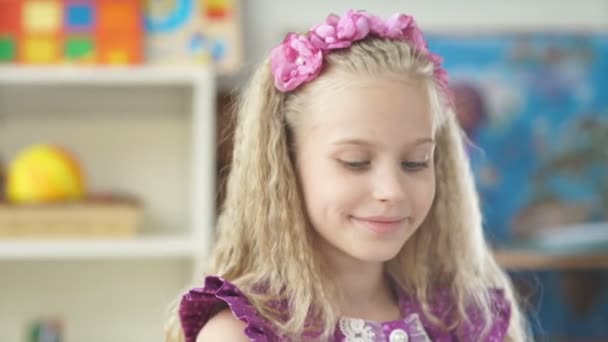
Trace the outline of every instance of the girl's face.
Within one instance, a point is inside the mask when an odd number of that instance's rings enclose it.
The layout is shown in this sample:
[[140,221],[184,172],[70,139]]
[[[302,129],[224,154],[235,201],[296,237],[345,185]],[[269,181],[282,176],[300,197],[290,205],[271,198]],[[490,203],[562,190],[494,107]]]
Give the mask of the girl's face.
[[310,105],[295,132],[297,173],[302,187],[308,217],[319,238],[319,248],[327,254],[347,256],[361,261],[383,262],[392,259],[421,224],[429,211],[435,195],[435,177],[433,160],[434,144],[432,130],[432,119],[427,93],[422,81],[412,80],[408,81],[358,75],[357,77],[338,75],[340,86],[312,90]]

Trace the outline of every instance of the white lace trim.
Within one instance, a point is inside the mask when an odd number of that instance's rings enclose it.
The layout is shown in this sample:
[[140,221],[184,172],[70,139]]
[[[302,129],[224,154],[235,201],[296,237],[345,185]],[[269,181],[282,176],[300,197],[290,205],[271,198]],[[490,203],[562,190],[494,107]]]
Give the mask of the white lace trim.
[[339,322],[339,326],[342,333],[345,337],[345,342],[374,342],[375,334],[373,331],[371,326],[367,325],[365,320],[361,319],[342,318]]
[[[376,337],[372,326],[366,321],[362,319],[346,318],[342,318],[339,322],[339,329],[345,337],[344,342],[374,342]],[[418,314],[409,314],[404,320],[408,327],[407,332],[411,342],[432,342],[422,324]]]

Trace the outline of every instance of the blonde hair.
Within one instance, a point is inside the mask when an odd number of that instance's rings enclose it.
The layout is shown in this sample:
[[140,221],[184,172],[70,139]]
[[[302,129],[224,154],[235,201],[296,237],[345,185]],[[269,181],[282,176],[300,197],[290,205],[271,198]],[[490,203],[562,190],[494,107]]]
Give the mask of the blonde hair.
[[[440,324],[430,311],[431,292],[448,285],[460,314],[456,324],[468,319],[464,309],[472,305],[481,309],[488,331],[492,310],[488,288],[501,288],[511,304],[511,316],[507,341],[521,341],[526,339],[526,326],[509,279],[496,263],[484,239],[480,209],[472,175],[463,144],[463,135],[452,109],[444,104],[433,77],[433,63],[402,42],[376,38],[366,38],[347,49],[334,52],[325,57],[325,70],[316,80],[291,93],[281,93],[275,88],[268,59],[259,67],[242,97],[237,115],[231,171],[228,179],[226,197],[218,222],[217,237],[208,273],[224,277],[241,288],[262,316],[269,320],[283,336],[297,339],[305,330],[317,328],[323,339],[331,336],[339,317],[339,311],[333,299],[337,293],[335,285],[325,272],[319,256],[315,253],[292,159],[290,132],[296,127],[303,103],[316,83],[330,81],[332,70],[421,79],[427,86],[435,124],[436,154],[436,194],[432,208],[420,229],[406,242],[397,256],[386,264],[387,270],[401,287],[419,299],[426,314]],[[181,341],[182,335],[175,309],[167,330],[167,341]],[[286,300],[285,316],[276,310],[276,300]]]

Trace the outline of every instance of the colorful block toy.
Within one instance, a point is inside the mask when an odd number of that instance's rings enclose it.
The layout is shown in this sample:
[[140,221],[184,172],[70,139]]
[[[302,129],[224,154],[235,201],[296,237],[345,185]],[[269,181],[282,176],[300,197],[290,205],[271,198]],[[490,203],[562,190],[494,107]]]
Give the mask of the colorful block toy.
[[142,0],[0,0],[0,63],[11,62],[30,64],[81,63],[114,64],[134,64],[142,62],[143,39]]
[[145,13],[146,33],[146,55],[148,63],[157,64],[213,64],[218,72],[226,74],[237,71],[242,63],[242,52],[239,2],[234,0],[148,0]]
[[23,32],[29,34],[51,34],[58,33],[61,29],[61,3],[56,0],[32,0],[23,2],[22,16]]
[[66,1],[65,6],[65,19],[64,23],[65,27],[68,32],[93,32],[95,27],[95,20],[96,12],[94,7],[91,2],[85,1]]
[[21,5],[20,1],[14,1],[0,0],[0,63],[5,62],[11,62],[17,59],[17,38],[20,34],[21,20]]

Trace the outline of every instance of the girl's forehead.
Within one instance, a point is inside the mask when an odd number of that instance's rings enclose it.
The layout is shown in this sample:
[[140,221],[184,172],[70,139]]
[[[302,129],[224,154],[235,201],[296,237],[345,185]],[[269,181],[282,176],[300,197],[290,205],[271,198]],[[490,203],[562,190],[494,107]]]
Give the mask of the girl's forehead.
[[315,89],[309,93],[310,105],[300,114],[304,116],[300,130],[300,137],[321,144],[329,143],[340,140],[361,139],[375,142],[380,145],[388,146],[407,145],[411,139],[432,138],[433,134],[433,120],[430,109],[429,99],[424,82],[417,80],[399,80],[388,78],[368,77],[366,78],[355,78],[349,83],[340,83],[338,87],[333,88],[329,85]]
[[422,80],[390,77],[380,77],[365,75],[357,76],[337,76],[310,90],[309,94],[309,103],[304,114],[310,118],[311,124],[342,124],[361,123],[368,124],[375,121],[406,121],[419,120],[430,116],[430,104],[425,84]]
[[[387,94],[394,94],[399,92],[404,96],[414,92],[419,93],[424,90],[424,83],[421,79],[410,77],[391,74],[379,75],[374,75],[366,73],[331,72],[330,74],[319,78],[318,82],[312,86],[308,93],[312,98],[312,102],[322,103],[334,100],[352,99],[354,95],[362,96],[369,92],[384,92]],[[363,96],[361,100],[369,99],[372,96]],[[314,101],[316,99],[321,101]]]
[[400,74],[389,72],[385,72],[381,74],[374,74],[369,72],[357,71],[351,72],[339,69],[333,69],[320,77],[314,82],[313,89],[322,90],[320,91],[328,92],[332,90],[334,92],[355,86],[364,87],[392,87],[397,83],[415,84],[422,83],[420,78],[413,77],[406,74]]

